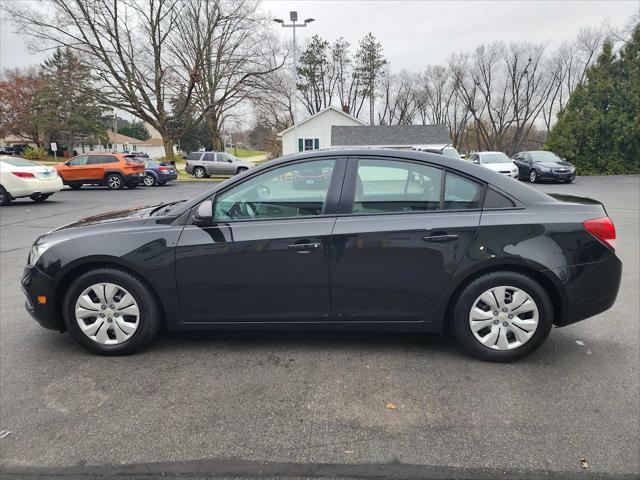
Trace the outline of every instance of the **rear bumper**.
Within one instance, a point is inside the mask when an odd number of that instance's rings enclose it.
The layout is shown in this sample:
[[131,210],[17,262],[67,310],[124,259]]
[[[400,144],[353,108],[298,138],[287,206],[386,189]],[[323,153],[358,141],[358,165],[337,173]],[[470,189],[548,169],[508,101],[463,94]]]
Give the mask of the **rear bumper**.
[[596,315],[605,311],[612,307],[617,297],[622,275],[622,262],[612,253],[608,258],[603,261],[552,270],[554,276],[564,284],[565,293],[563,313],[560,318],[555,318],[555,325],[560,326],[569,325]]
[[157,176],[157,181],[160,182],[165,182],[175,180],[177,180],[178,176],[177,173],[158,173]]
[[63,180],[58,176],[50,180],[30,179],[21,179],[17,182],[12,183],[9,193],[13,198],[17,198],[26,197],[37,193],[46,194],[58,192],[63,188]]
[[[26,266],[23,272],[23,277],[21,281],[22,290],[25,296],[25,308],[30,315],[42,326],[47,329],[60,330],[64,329],[62,323],[55,310],[56,300],[53,296],[54,286],[54,280],[34,266]],[[46,297],[46,302],[44,305],[37,300],[40,295]]]
[[145,173],[133,173],[135,174],[130,174],[125,176],[125,180],[127,184],[132,184],[136,185],[140,183],[144,177]]

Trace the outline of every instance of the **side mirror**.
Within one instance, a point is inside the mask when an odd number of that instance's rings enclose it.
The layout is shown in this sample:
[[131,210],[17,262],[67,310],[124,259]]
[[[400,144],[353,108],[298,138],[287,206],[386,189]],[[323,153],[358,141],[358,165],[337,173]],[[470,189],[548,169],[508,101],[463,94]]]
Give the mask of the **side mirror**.
[[227,159],[227,162],[232,163],[233,161],[233,159],[229,159],[231,158]]
[[194,224],[200,227],[208,227],[212,225],[213,221],[213,200],[206,200],[199,205],[194,215],[193,220]]

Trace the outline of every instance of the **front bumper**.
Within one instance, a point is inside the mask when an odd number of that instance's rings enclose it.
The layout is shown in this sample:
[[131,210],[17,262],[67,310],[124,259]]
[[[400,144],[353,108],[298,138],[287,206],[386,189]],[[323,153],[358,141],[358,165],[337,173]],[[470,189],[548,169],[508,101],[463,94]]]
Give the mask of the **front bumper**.
[[544,180],[556,180],[560,181],[569,180],[574,180],[576,176],[576,171],[572,172],[560,173],[552,171],[541,171],[539,175],[539,179]]
[[[21,281],[22,290],[25,296],[25,308],[34,319],[44,328],[56,330],[64,330],[62,319],[56,313],[56,300],[53,295],[54,291],[54,280],[50,277],[34,266],[26,266],[23,272],[23,277]],[[40,295],[46,297],[46,302],[44,305],[37,300]]]

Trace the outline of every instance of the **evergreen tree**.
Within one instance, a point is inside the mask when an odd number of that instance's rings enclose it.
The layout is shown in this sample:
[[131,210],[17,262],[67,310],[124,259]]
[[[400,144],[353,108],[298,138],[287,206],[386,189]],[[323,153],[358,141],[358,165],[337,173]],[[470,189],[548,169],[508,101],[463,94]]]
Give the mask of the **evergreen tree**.
[[151,137],[149,132],[145,125],[142,121],[137,122],[133,122],[127,126],[122,128],[118,129],[118,133],[125,135],[129,137],[141,140],[147,140]]
[[370,125],[374,125],[374,121],[375,99],[379,82],[384,73],[383,67],[388,63],[382,52],[382,46],[370,32],[360,41],[360,45],[356,55],[356,71],[363,86],[362,95],[369,98],[370,118]]
[[609,174],[640,173],[640,24],[635,27],[631,39],[623,46],[618,55],[614,54],[611,43],[606,42],[596,64],[587,71],[587,81],[574,91],[549,136],[546,147],[575,164],[580,174]]
[[49,141],[56,141],[71,151],[75,143],[91,144],[101,141],[106,138],[106,129],[101,119],[105,108],[99,104],[94,86],[90,68],[84,64],[68,49],[57,49],[51,58],[47,59],[42,66],[42,76],[44,80],[45,87],[39,92],[37,102],[40,106],[49,134]]

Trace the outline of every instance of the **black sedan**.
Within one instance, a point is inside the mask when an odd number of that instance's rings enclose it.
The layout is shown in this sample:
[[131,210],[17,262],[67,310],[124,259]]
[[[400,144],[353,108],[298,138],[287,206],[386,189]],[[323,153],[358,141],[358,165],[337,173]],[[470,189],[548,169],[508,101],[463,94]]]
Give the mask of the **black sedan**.
[[513,163],[518,167],[519,179],[527,179],[533,183],[545,180],[550,180],[571,183],[576,178],[576,169],[571,163],[567,162],[552,152],[546,151],[529,151],[518,153],[512,157]]
[[[508,361],[524,357],[542,344],[552,327],[572,324],[610,308],[617,296],[622,264],[615,254],[615,229],[603,206],[595,200],[564,196],[552,197],[475,164],[428,153],[385,150],[311,151],[270,162],[236,176],[187,201],[102,214],[59,228],[35,240],[22,281],[28,311],[43,327],[69,332],[86,348],[102,354],[131,353],[148,343],[163,325],[170,330],[221,328],[306,328],[378,329],[437,332],[449,327],[465,350],[483,360]],[[323,188],[295,189],[293,180],[320,172],[330,171],[330,180]]]

